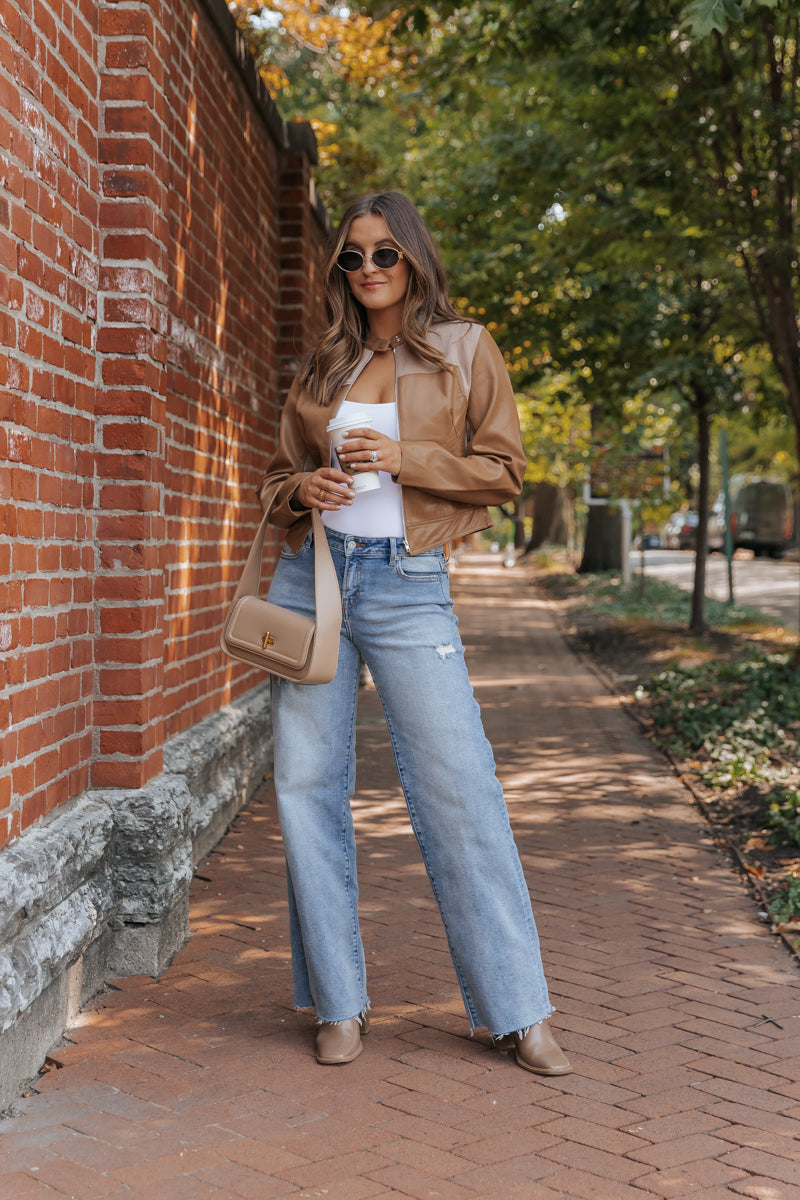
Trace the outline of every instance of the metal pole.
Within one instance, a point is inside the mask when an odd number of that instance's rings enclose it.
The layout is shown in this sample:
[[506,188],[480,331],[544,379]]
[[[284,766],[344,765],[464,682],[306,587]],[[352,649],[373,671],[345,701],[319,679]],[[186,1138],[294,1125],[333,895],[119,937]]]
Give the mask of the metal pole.
[[631,538],[631,511],[628,499],[621,499],[619,503],[621,510],[621,576],[623,586],[629,586],[631,582],[631,570],[629,553]]

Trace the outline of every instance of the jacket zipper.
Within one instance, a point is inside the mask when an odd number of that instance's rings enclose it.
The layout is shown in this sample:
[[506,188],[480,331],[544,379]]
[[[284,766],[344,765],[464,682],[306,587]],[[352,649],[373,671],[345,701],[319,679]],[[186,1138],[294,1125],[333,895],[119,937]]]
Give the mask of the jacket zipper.
[[[401,438],[398,390],[397,365],[395,347],[392,347],[394,374],[394,393],[398,430],[398,438]],[[408,540],[405,513],[404,498],[401,488],[401,514],[403,526],[403,536],[402,543],[407,553],[412,554],[411,548]],[[358,377],[374,356],[374,352],[370,351],[368,358],[348,387],[342,402],[347,399],[352,388]]]

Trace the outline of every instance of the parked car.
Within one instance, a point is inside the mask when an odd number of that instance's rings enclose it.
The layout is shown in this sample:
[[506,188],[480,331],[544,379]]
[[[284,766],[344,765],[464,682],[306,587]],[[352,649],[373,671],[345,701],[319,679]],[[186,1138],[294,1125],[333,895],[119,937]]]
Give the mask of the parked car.
[[663,548],[675,550],[680,548],[680,536],[682,531],[689,529],[690,525],[689,516],[696,517],[696,514],[689,514],[680,510],[670,516],[663,529],[661,539]]
[[708,522],[707,549],[709,554],[716,551],[725,552],[725,511],[724,496],[720,494],[709,515]]
[[655,532],[646,532],[636,537],[634,541],[634,548],[639,550],[644,549],[660,549],[662,545],[661,536]]
[[731,525],[734,548],[751,548],[756,557],[765,553],[774,558],[780,558],[792,542],[794,531],[794,505],[791,490],[783,480],[765,477],[745,477],[735,492],[732,502]]
[[[696,511],[688,510],[674,513],[669,519],[662,534],[662,547],[669,549],[694,549],[696,545],[699,517]],[[707,538],[707,547],[709,552],[724,549],[724,509],[716,503],[708,517]]]

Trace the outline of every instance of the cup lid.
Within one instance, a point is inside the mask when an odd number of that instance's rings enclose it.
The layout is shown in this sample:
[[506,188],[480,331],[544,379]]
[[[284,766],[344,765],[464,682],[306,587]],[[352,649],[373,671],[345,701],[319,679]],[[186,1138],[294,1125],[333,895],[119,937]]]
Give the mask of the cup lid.
[[346,415],[344,414],[339,414],[331,419],[326,427],[329,432],[334,429],[356,427],[359,425],[368,425],[372,423],[372,418],[370,414],[361,410],[357,410]]

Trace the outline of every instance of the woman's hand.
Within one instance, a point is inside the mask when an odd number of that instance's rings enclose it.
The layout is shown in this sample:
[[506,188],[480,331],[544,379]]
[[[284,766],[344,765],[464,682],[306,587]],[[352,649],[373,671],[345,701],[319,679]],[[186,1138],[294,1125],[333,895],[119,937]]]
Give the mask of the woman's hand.
[[335,446],[337,456],[342,464],[359,473],[367,471],[384,471],[395,476],[401,469],[401,450],[400,443],[377,431],[367,428],[356,428],[349,431],[346,439],[339,445]]
[[323,467],[314,471],[305,478],[295,491],[294,496],[302,507],[306,509],[316,508],[322,511],[336,511],[344,505],[352,505],[354,496],[352,482],[349,476],[342,471],[335,468]]

